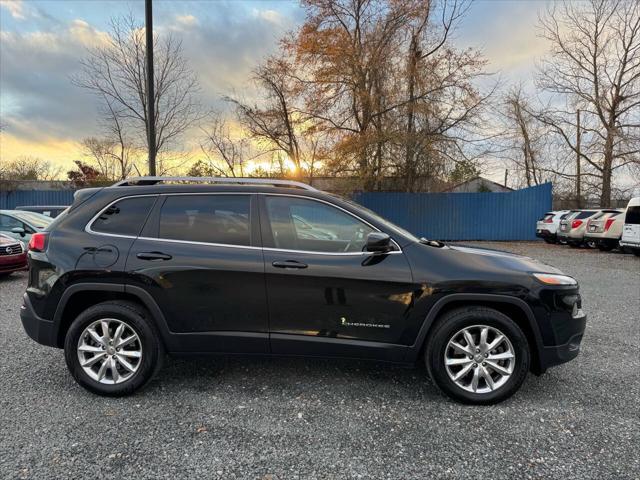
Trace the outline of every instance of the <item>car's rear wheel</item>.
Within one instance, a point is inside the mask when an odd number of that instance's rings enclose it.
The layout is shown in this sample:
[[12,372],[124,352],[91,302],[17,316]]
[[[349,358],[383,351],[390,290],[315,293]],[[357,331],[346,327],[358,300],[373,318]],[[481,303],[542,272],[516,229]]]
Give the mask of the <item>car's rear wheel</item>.
[[525,335],[515,322],[501,312],[485,307],[465,307],[447,313],[439,319],[427,344],[425,359],[428,371],[437,386],[453,399],[469,404],[493,404],[504,400],[512,395],[519,389],[529,370],[530,356],[529,346]]
[[607,242],[603,241],[603,242],[598,243],[597,248],[601,251],[610,251],[615,248],[615,243]]
[[544,240],[546,243],[550,244],[554,244],[557,242],[552,238],[545,237]]
[[110,301],[98,304],[84,311],[74,320],[65,337],[65,359],[69,370],[78,383],[91,392],[108,396],[120,396],[130,394],[143,387],[154,375],[160,367],[164,354],[161,342],[148,312],[136,303],[125,301]]

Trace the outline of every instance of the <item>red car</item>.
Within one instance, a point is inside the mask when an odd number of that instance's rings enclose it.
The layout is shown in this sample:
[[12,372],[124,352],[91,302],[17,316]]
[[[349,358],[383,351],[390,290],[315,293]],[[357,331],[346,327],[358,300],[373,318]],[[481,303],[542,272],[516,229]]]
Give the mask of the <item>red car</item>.
[[26,270],[28,269],[27,258],[27,250],[23,243],[20,241],[5,235],[0,234],[0,277],[4,277],[16,271]]

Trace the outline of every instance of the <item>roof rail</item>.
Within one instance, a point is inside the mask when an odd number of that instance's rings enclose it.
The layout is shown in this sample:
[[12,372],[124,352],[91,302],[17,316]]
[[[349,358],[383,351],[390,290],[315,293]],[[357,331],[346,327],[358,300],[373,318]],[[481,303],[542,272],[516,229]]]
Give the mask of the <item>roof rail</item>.
[[238,184],[267,185],[299,188],[307,190],[318,191],[314,187],[301,182],[278,179],[256,178],[220,177],[215,177],[163,176],[145,176],[141,177],[131,177],[113,184],[112,187],[142,185],[154,185],[168,181],[175,182],[209,183],[232,184]]

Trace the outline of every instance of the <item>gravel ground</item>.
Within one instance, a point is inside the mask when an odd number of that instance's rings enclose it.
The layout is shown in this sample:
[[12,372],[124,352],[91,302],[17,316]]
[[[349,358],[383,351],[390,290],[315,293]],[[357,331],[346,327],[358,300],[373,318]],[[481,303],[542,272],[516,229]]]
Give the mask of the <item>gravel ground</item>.
[[640,260],[632,256],[533,243],[482,244],[486,246],[526,254],[555,265],[579,280],[589,321],[581,355],[575,361],[552,369],[541,377],[529,376],[519,393],[500,405],[489,407],[462,406],[444,398],[426,378],[423,369],[412,370],[365,362],[288,359],[229,359],[169,360],[160,375],[144,390],[131,398],[111,399],[96,397],[76,385],[66,370],[62,351],[38,345],[24,334],[19,319],[19,305],[28,278],[23,272],[0,282],[0,478],[83,478],[92,475],[108,478],[248,478],[265,479],[350,478],[540,478],[613,479],[640,478],[640,323]]

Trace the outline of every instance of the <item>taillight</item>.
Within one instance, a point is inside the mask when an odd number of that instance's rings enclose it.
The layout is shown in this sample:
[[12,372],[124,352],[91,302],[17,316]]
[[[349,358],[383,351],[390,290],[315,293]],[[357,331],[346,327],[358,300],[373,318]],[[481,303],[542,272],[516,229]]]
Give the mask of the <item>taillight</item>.
[[28,245],[28,249],[39,252],[44,251],[46,247],[48,235],[47,233],[34,233],[31,237]]
[[583,220],[574,220],[571,225],[571,228],[574,229],[575,229],[581,226],[583,222],[581,221]]
[[610,218],[605,221],[605,226],[604,230],[607,231],[609,231],[608,230],[616,219],[612,218]]

